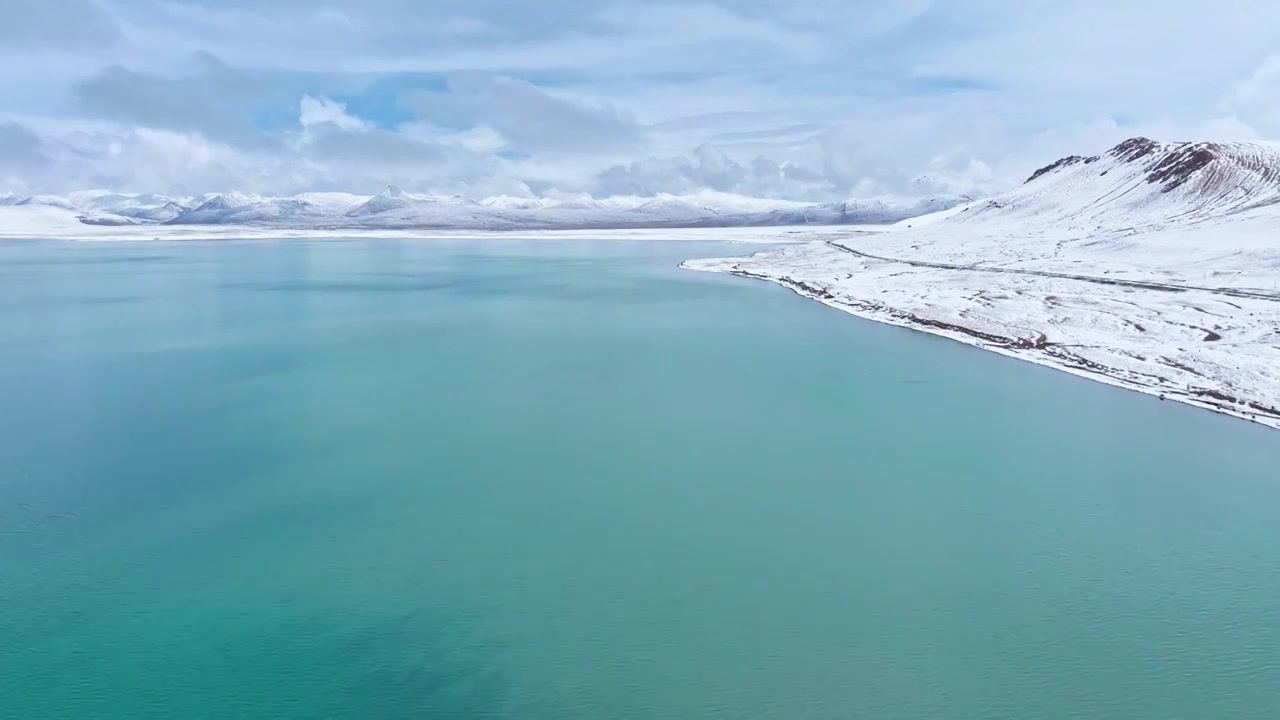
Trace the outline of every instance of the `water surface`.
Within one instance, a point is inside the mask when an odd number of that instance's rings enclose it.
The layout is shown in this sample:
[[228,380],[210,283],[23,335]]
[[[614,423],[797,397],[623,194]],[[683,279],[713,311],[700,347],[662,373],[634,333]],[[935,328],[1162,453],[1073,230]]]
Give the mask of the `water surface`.
[[859,321],[760,282],[676,270],[679,259],[749,251],[742,246],[611,242],[284,242],[0,245],[0,718],[1063,718],[1276,718],[1280,704],[1280,433],[1100,385],[905,330]]

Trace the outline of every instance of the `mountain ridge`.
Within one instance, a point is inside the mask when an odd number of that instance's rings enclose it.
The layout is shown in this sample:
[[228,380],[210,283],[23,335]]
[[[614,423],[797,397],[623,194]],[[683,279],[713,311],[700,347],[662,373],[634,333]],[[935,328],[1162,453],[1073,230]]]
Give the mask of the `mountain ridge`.
[[300,229],[561,229],[600,229],[875,224],[886,224],[952,207],[973,200],[964,196],[942,196],[917,199],[892,197],[852,199],[835,203],[810,203],[747,197],[708,190],[688,195],[623,196],[600,198],[580,195],[557,198],[518,198],[507,196],[475,200],[456,195],[419,195],[390,184],[377,195],[365,196],[343,193],[305,193],[288,197],[272,197],[233,191],[183,198],[90,191],[60,196],[3,196],[3,205],[43,204],[75,212],[80,222],[89,225],[237,225]]
[[946,223],[1004,220],[1042,227],[1047,230],[1109,232],[1213,222],[1280,205],[1280,143],[1254,142],[1159,142],[1141,136],[1123,141],[1097,156],[1068,155],[1034,171],[1023,184],[953,216]]

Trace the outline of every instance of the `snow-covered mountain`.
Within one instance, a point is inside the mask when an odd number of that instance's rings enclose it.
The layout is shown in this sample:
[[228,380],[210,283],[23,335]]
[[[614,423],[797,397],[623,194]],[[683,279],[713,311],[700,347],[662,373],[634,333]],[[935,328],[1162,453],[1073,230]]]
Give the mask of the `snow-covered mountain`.
[[535,210],[549,205],[556,204],[557,201],[545,198],[529,198],[504,195],[483,199],[480,203],[488,207],[503,210]]
[[151,194],[123,194],[100,190],[70,193],[65,199],[74,207],[87,210],[123,213],[132,210],[146,210],[181,203],[181,199],[165,195]]
[[343,213],[368,200],[370,196],[341,192],[307,192],[294,196],[295,198],[334,213]]
[[1037,170],[1024,185],[974,208],[957,219],[1019,221],[1077,231],[1128,230],[1220,220],[1265,209],[1280,203],[1280,143],[1161,143],[1145,138],[1132,138],[1097,156],[1068,156]]
[[0,205],[40,204],[75,212],[83,223],[93,225],[240,225],[300,229],[317,228],[328,229],[598,229],[812,225],[883,224],[954,206],[970,199],[958,197],[915,199],[882,198],[822,204],[755,198],[711,191],[682,196],[624,197],[596,198],[585,195],[539,198],[499,197],[475,200],[457,196],[418,195],[392,186],[372,197],[343,193],[306,193],[284,199],[239,192],[213,193],[189,198],[90,191],[63,196],[0,196]]
[[304,226],[331,218],[333,213],[305,201],[292,198],[265,198],[258,201],[237,205],[208,207],[204,206],[181,214],[163,223],[171,225],[222,225],[293,224]]
[[39,206],[59,208],[71,210],[77,209],[76,205],[66,198],[52,195],[37,195],[19,199],[12,204],[19,206]]
[[142,222],[164,223],[175,219],[189,212],[190,208],[177,201],[170,201],[160,206],[143,206],[116,211],[117,214],[136,219]]
[[234,191],[232,192],[215,194],[193,208],[192,212],[211,212],[231,210],[265,202],[267,199],[262,196]]
[[1097,156],[1066,156],[1038,170],[1022,185],[1001,195],[947,211],[948,216],[933,223],[928,215],[908,222],[920,225],[910,236],[912,243],[941,257],[961,260],[978,255],[999,262],[1037,262],[1046,258],[1071,259],[1077,267],[1108,273],[1148,273],[1157,269],[1165,273],[1228,272],[1240,281],[1261,269],[1259,282],[1273,283],[1276,267],[1280,265],[1280,143],[1159,142],[1134,137]]

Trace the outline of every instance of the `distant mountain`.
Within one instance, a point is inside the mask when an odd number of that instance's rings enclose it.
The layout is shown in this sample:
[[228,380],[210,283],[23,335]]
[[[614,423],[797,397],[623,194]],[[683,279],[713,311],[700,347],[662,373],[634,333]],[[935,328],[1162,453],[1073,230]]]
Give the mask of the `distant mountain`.
[[361,218],[391,213],[401,216],[417,214],[429,219],[442,214],[447,214],[452,208],[480,207],[480,204],[457,196],[437,196],[408,194],[394,184],[368,200],[345,213],[348,217]]
[[176,201],[170,201],[158,207],[144,207],[128,208],[116,211],[118,214],[144,222],[164,223],[175,219],[190,211],[190,208]]
[[231,197],[219,196],[191,210],[183,212],[164,222],[169,225],[215,225],[296,224],[301,227],[331,218],[333,214],[323,208],[295,198],[266,198],[242,196]]
[[488,207],[503,210],[534,210],[557,204],[556,201],[543,198],[528,198],[503,195],[484,199],[480,203]]
[[232,192],[215,194],[194,208],[191,212],[223,211],[258,204],[267,199],[259,195],[240,193],[242,192]]
[[348,210],[345,214],[350,217],[362,217],[411,207],[428,198],[408,194],[398,187],[393,185],[363,203]]
[[15,195],[0,196],[0,205],[38,204],[76,212],[86,225],[230,225],[338,229],[594,229],[779,226],[783,225],[884,224],[945,208],[970,200],[962,197],[919,199],[882,198],[819,204],[756,198],[711,191],[682,196],[662,194],[656,196],[595,198],[585,195],[550,198],[525,198],[506,196],[475,200],[462,197],[413,194],[393,185],[373,197],[331,192],[279,198],[240,192],[212,193],[191,198],[89,191],[63,196],[20,197]]
[[343,213],[367,201],[370,196],[339,192],[308,192],[293,196],[297,199],[331,212],[338,213]]
[[105,191],[86,191],[71,194],[66,198],[72,208],[82,213],[80,219],[84,224],[118,226],[163,223],[189,211],[191,207],[183,201],[166,195],[148,194],[122,194]]
[[101,190],[71,193],[65,198],[72,206],[81,209],[119,213],[130,210],[145,210],[157,208],[173,203],[178,203],[179,199],[167,195],[149,194],[124,194]]
[[50,195],[37,195],[20,199],[12,204],[22,206],[42,206],[74,210],[78,207],[66,199],[61,197]]

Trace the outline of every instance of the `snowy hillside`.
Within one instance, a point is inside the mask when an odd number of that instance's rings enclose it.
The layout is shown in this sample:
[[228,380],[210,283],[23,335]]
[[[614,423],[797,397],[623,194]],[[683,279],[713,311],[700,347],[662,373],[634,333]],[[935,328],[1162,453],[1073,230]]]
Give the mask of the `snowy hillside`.
[[949,218],[930,224],[927,216],[910,223],[922,226],[907,236],[913,248],[949,262],[1000,262],[1012,267],[1069,266],[1083,272],[1143,276],[1165,273],[1170,278],[1216,275],[1215,283],[1273,285],[1280,249],[1280,143],[1158,143],[1141,137],[1123,142],[1100,156],[1063,158],[1034,173],[1026,183],[999,197],[962,207]]
[[[543,230],[877,224],[887,223],[954,206],[970,199],[958,197],[918,199],[883,198],[820,204],[753,198],[709,191],[683,196],[593,198],[585,195],[555,198],[519,198],[507,196],[474,200],[457,196],[418,195],[392,186],[372,197],[341,193],[306,193],[284,199],[237,192],[213,193],[191,198],[175,198],[159,195],[133,195],[94,191],[74,193],[67,197],[0,195],[0,207],[30,205],[57,207],[74,214],[86,225],[121,227],[139,225],[200,226],[216,225],[296,229],[378,229]],[[0,213],[0,233],[5,232],[4,217]]]
[[1135,137],[1098,156],[1063,158],[1036,172],[1024,185],[996,198],[905,221],[880,232],[787,247],[744,258],[688,262],[687,267],[772,280],[853,314],[923,330],[1089,377],[1280,426],[1280,146],[1262,143],[1161,143]]
[[1023,186],[973,210],[970,218],[1029,221],[1066,230],[1097,230],[1138,229],[1210,221],[1268,208],[1280,202],[1280,144],[1244,143],[1159,143],[1143,138],[1133,138],[1097,157],[1065,157],[1036,172]]

